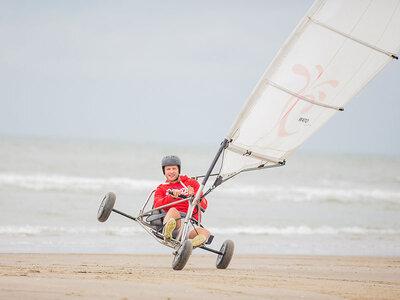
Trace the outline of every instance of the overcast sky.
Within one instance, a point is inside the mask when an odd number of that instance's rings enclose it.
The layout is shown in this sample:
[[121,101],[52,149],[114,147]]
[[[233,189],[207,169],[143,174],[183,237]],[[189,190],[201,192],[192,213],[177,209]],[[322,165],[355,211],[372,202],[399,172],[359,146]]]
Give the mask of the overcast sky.
[[[229,1],[0,1],[0,135],[82,139],[119,140],[134,142],[205,144],[218,147],[245,101],[268,65],[313,1]],[[339,113],[304,144],[301,149],[335,152],[392,154],[400,155],[400,62],[394,60],[360,93]]]

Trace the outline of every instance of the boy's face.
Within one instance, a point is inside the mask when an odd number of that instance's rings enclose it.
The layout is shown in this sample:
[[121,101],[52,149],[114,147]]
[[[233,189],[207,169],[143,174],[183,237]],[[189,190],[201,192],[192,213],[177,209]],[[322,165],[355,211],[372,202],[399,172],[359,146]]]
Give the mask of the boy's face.
[[165,172],[166,179],[171,182],[176,181],[178,179],[179,173],[179,169],[177,165],[173,165],[175,166],[165,166],[164,170]]

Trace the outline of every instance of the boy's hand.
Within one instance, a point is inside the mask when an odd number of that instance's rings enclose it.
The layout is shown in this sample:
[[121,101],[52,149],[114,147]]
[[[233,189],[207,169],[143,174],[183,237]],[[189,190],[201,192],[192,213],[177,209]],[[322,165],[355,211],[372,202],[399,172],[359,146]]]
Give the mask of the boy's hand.
[[172,198],[176,199],[177,197],[178,199],[181,192],[181,191],[176,189],[169,192],[170,193]]
[[194,188],[192,186],[188,186],[188,193],[191,198],[194,194]]

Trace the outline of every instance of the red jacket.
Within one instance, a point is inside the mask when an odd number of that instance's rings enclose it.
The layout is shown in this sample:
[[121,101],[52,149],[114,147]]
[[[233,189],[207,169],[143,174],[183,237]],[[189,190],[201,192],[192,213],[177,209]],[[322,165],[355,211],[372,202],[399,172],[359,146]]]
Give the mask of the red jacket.
[[[200,185],[197,181],[188,177],[184,175],[180,175],[179,181],[175,183],[172,183],[167,180],[165,183],[159,185],[156,190],[154,197],[154,207],[156,208],[167,204],[176,201],[181,200],[181,198],[174,199],[169,193],[170,190],[179,189],[181,190],[181,194],[188,195],[188,186],[193,186],[195,196],[200,186]],[[172,207],[174,207],[179,211],[187,213],[189,205],[187,200],[182,202],[162,209],[166,212]],[[201,207],[205,210],[207,207],[207,201],[204,197],[201,201]],[[193,217],[198,220],[197,208],[195,208],[193,213]]]

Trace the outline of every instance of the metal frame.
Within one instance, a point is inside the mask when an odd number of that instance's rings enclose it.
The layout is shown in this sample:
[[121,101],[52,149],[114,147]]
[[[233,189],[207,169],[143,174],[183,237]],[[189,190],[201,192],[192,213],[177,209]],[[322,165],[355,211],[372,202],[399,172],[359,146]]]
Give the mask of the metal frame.
[[[189,228],[193,224],[190,222],[186,222],[181,227],[177,238],[166,241],[163,239],[163,235],[154,229],[152,225],[143,218],[145,218],[152,214],[151,213],[159,210],[185,201],[189,201],[189,206],[192,206],[192,201],[193,197],[188,198],[175,201],[166,205],[165,205],[145,211],[150,199],[156,190],[153,190],[148,197],[139,213],[140,214],[136,217],[126,214],[118,210],[113,208],[112,211],[135,221],[158,242],[177,251],[186,239],[179,239],[180,236],[185,236],[186,238]],[[198,248],[200,248],[219,255],[223,255],[223,253],[217,250],[208,247],[203,245]],[[186,218],[190,221],[192,218],[193,208],[188,210],[189,213],[189,210],[191,215],[187,214]],[[201,210],[198,210],[199,215],[199,219],[197,223],[200,227],[201,214]]]

